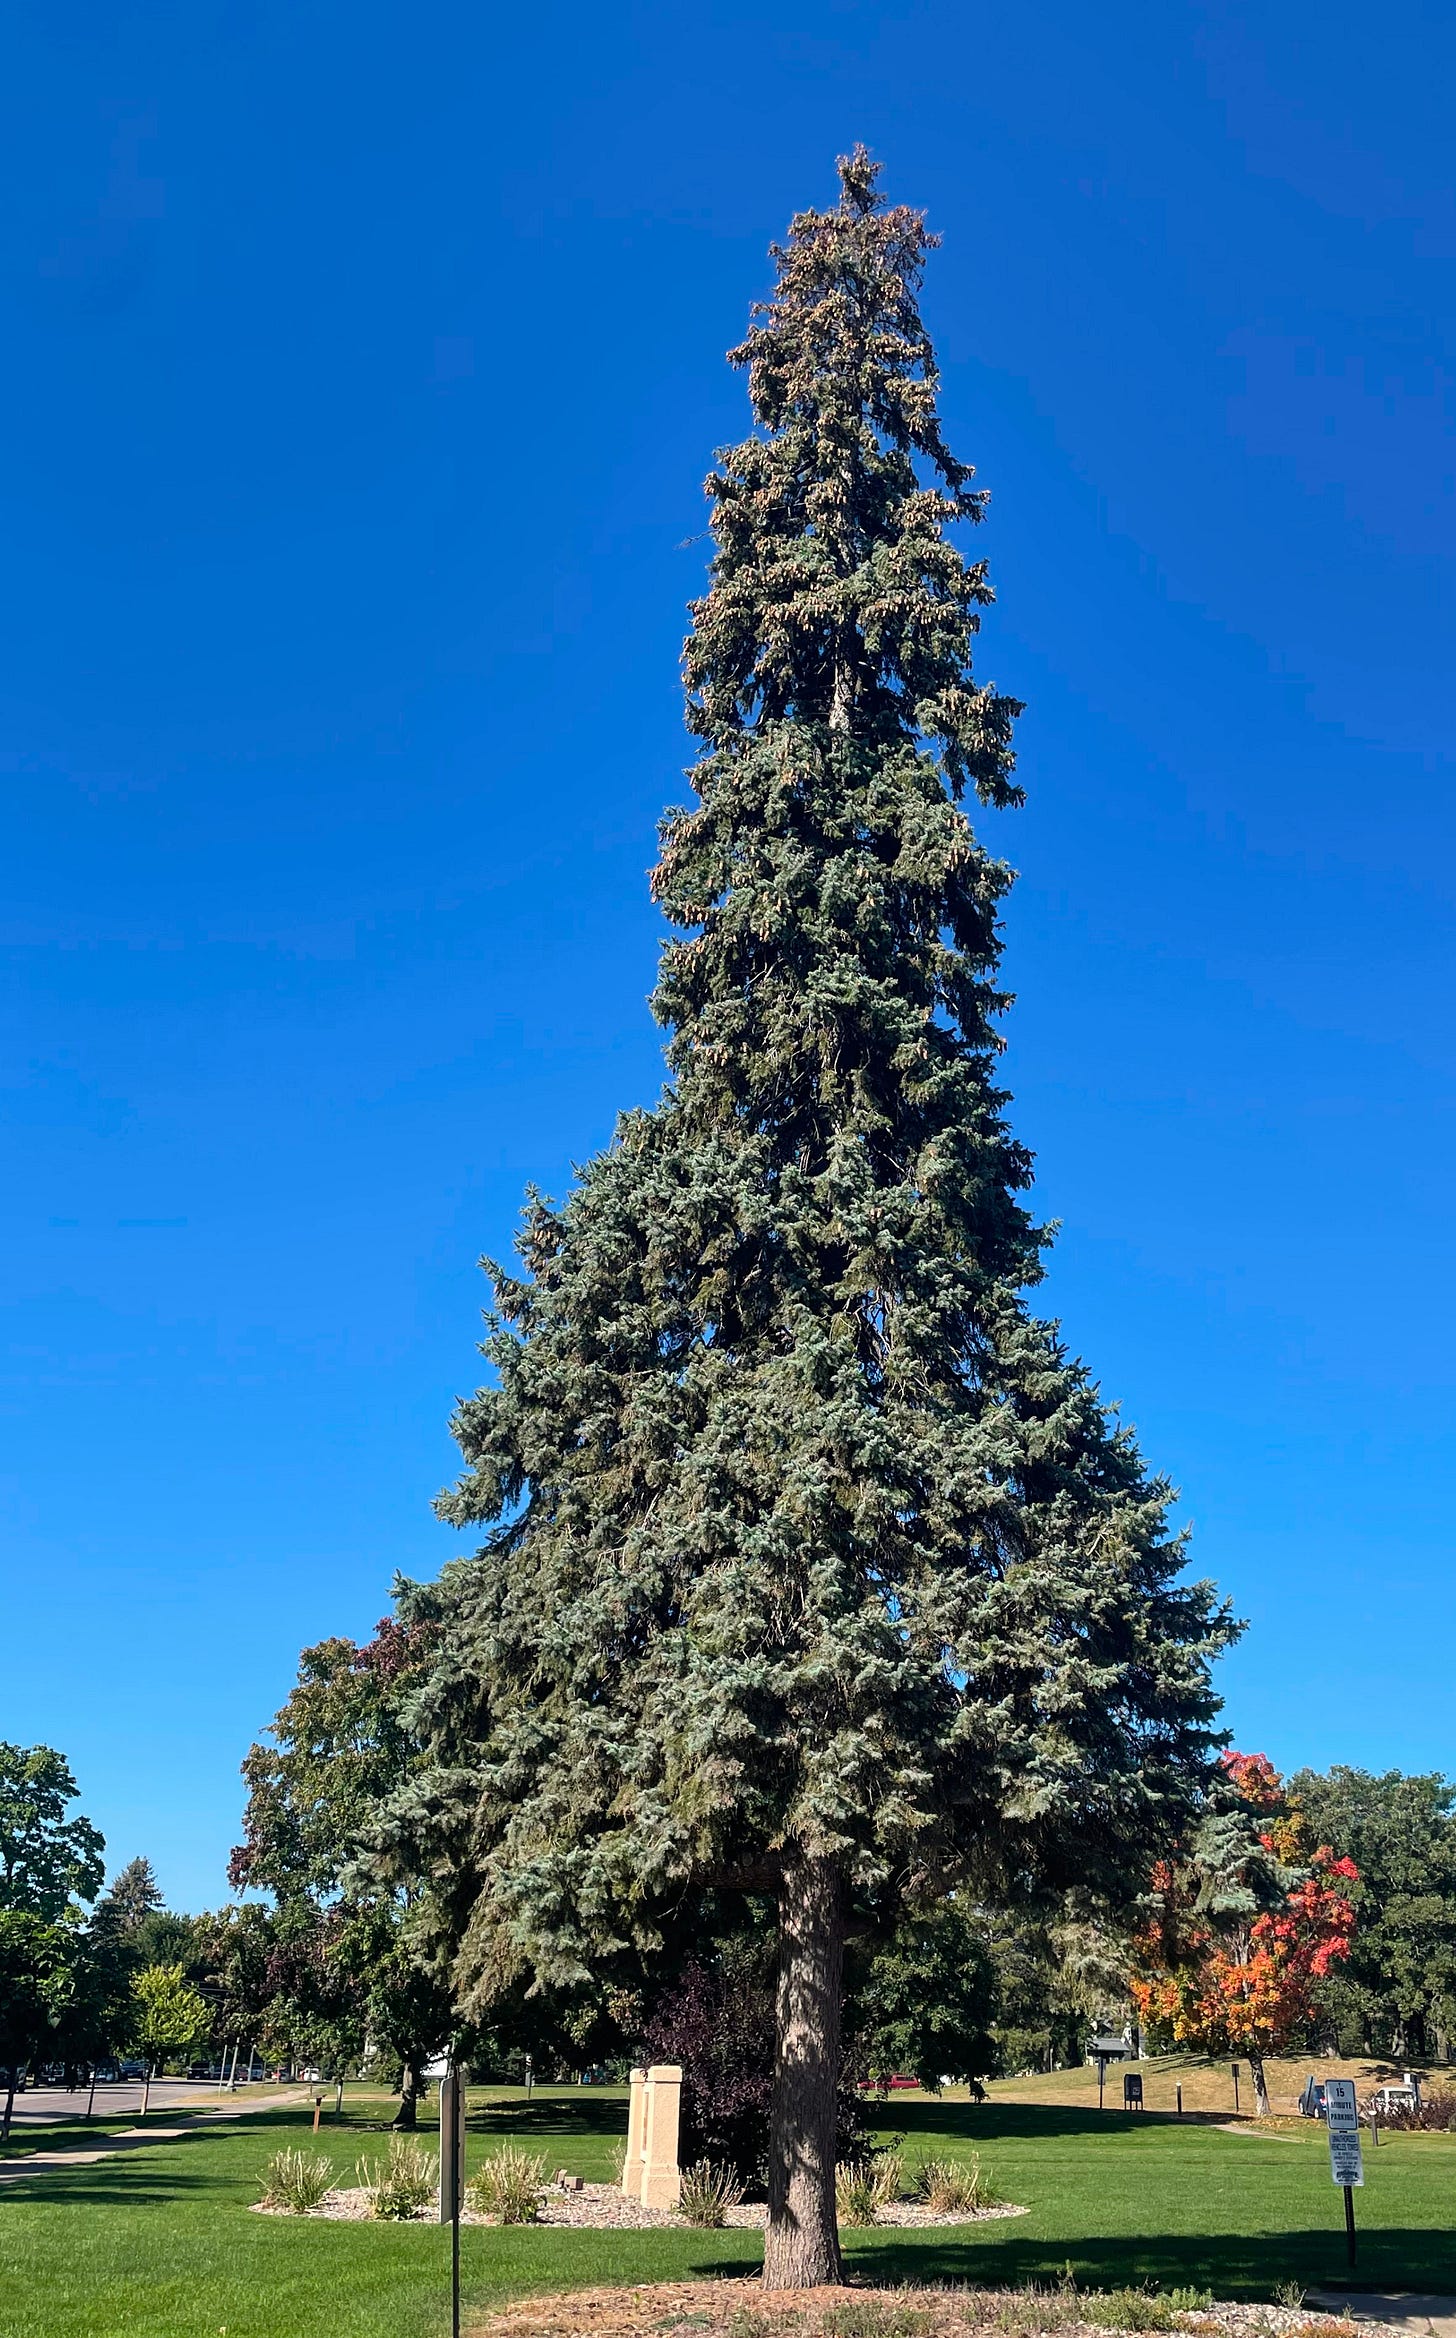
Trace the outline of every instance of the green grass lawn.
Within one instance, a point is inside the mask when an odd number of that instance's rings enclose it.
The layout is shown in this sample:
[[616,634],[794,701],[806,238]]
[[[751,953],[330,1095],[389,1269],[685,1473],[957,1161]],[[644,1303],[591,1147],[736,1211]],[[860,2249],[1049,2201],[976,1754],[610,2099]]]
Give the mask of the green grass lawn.
[[[247,2213],[264,2160],[283,2142],[311,2142],[309,2113],[260,2116],[135,2150],[93,2167],[0,2184],[0,2338],[329,2338],[438,2338],[447,2306],[448,2235],[438,2229],[261,2218]],[[906,2139],[906,2156],[979,2153],[998,2188],[1032,2213],[972,2228],[847,2235],[853,2269],[876,2281],[1054,2281],[1068,2264],[1085,2286],[1198,2283],[1226,2295],[1268,2295],[1276,2281],[1340,2282],[1345,2268],[1340,2195],[1330,2182],[1322,2133],[1252,2140],[1209,2127],[1062,2107],[993,2102],[982,2108],[903,2098],[881,2112]],[[754,2233],[612,2233],[471,2229],[462,2234],[466,2304],[476,2310],[521,2291],[751,2271],[762,2245]],[[1399,2137],[1366,2154],[1367,2186],[1358,2198],[1362,2283],[1456,2293],[1456,2137]],[[526,2103],[508,2095],[472,2114],[472,2156],[509,2134],[558,2164],[600,2181],[612,2172],[626,2101],[605,2091],[559,2090]],[[342,2127],[326,2120],[318,2142],[348,2179],[361,2149],[377,2150],[386,2104],[357,2100]],[[54,2149],[62,2137],[50,2129],[16,2141]],[[65,2131],[65,2142],[96,2138],[96,2127]]]

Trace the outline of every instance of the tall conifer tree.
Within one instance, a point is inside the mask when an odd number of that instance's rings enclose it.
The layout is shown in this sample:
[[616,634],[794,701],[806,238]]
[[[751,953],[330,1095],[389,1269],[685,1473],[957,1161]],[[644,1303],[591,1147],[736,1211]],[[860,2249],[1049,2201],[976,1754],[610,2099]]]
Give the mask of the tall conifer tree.
[[696,804],[665,819],[654,894],[671,925],[654,1006],[669,1033],[670,1085],[656,1109],[630,1113],[560,1208],[530,1197],[517,1278],[494,1268],[493,1385],[462,1404],[455,1427],[468,1467],[442,1514],[491,1531],[480,1553],[407,1596],[442,1632],[419,1718],[435,1759],[396,1816],[396,1839],[433,1874],[433,1908],[468,2011],[524,1966],[559,1982],[624,1946],[651,1947],[662,1912],[698,1888],[755,1890],[777,1903],[779,2040],[766,2272],[776,2286],[837,2278],[833,2161],[842,1941],[920,1894],[1079,1889],[1117,1899],[1203,1783],[1214,1738],[1209,1663],[1231,1630],[1208,1585],[1186,1585],[1168,1497],[1054,1330],[1027,1308],[1043,1242],[1022,1201],[1031,1172],[996,1079],[1000,907],[1011,873],[978,844],[960,799],[1013,805],[1012,700],[971,679],[971,647],[990,586],[946,536],[985,505],[940,435],[935,359],[916,302],[929,236],[918,213],[885,206],[863,150],[841,163],[838,207],[798,215],[742,348],[756,427],[709,478],[716,554],[684,654]]

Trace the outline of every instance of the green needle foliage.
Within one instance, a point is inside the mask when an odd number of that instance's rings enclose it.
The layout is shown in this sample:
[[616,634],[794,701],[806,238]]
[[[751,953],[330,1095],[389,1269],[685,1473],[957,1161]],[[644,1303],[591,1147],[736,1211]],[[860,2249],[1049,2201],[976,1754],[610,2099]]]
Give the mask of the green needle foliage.
[[408,1605],[441,1633],[419,1720],[434,1758],[395,1818],[402,1852],[434,1877],[434,1913],[472,2015],[519,1969],[572,1980],[624,1947],[651,1952],[663,1911],[697,1889],[760,1891],[778,1905],[780,2066],[770,2177],[769,2276],[782,2282],[834,2278],[834,2083],[843,1938],[951,1885],[1129,1895],[1149,1853],[1204,1782],[1215,1710],[1208,1665],[1232,1628],[1165,1528],[1168,1495],[1057,1334],[1027,1306],[1044,1239],[1024,1205],[1031,1163],[1009,1129],[997,1076],[1001,907],[1011,873],[976,840],[961,798],[1013,805],[1012,700],[972,679],[971,648],[991,587],[946,531],[982,519],[985,499],[941,438],[935,361],[916,301],[929,236],[918,213],[885,206],[863,151],[842,163],[838,207],[797,217],[742,348],[756,427],[709,478],[716,552],[684,656],[696,802],[665,819],[654,895],[672,926],[656,994],[672,1082],[656,1109],[629,1113],[561,1207],[530,1197],[517,1277],[494,1268],[493,1384],[462,1405],[455,1427],[468,1467],[442,1513],[488,1539]]

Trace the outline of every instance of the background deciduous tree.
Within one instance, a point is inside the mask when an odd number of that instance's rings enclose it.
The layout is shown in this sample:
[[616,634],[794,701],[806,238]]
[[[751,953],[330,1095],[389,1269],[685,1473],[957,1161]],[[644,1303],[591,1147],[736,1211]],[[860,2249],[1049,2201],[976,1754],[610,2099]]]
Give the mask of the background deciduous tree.
[[1134,1946],[1140,1964],[1130,1986],[1148,2029],[1204,2053],[1248,2057],[1260,2114],[1270,2111],[1264,2061],[1306,2031],[1314,2011],[1316,1987],[1348,1956],[1356,1919],[1350,1892],[1359,1879],[1353,1862],[1310,1840],[1304,1820],[1266,1757],[1230,1754],[1224,1764],[1233,1799],[1208,1813],[1185,1856],[1160,1863],[1154,1879],[1150,1919]]
[[75,1929],[29,1910],[0,1909],[0,2067],[4,2074],[5,2106],[0,2126],[0,2140],[9,2135],[17,2082],[21,2073],[49,2047],[70,2006],[75,1989],[78,1945]]
[[130,1997],[130,2042],[141,2051],[148,2068],[142,2110],[146,2114],[152,2076],[164,2070],[168,2058],[186,2054],[207,2036],[210,2025],[207,2001],[188,1979],[182,1964],[148,1966],[132,1978]]
[[60,1918],[73,1900],[92,1901],[104,1875],[104,1838],[86,1817],[66,1815],[79,1791],[66,1759],[51,1747],[0,1743],[0,1909],[26,1911],[48,1919]]
[[533,1195],[521,1241],[524,1276],[495,1271],[494,1382],[460,1408],[465,1474],[442,1512],[488,1540],[400,1611],[439,1636],[415,1711],[431,1758],[405,1780],[392,1813],[397,1872],[428,1880],[427,1908],[468,2014],[480,2021],[521,1976],[568,1986],[623,1949],[651,1958],[667,1911],[694,1889],[763,1893],[776,1909],[778,2029],[765,2275],[773,2286],[838,2278],[834,2169],[845,1938],[893,1931],[904,1907],[951,1889],[1122,1897],[1204,1784],[1215,1708],[1208,1668],[1231,1628],[1165,1526],[1169,1495],[1052,1326],[1028,1308],[1044,1241],[1023,1203],[1031,1172],[998,1083],[1000,912],[1011,874],[975,837],[961,799],[1011,807],[1013,700],[972,676],[970,651],[991,587],[947,531],[982,519],[985,500],[940,433],[935,358],[917,304],[929,236],[918,213],[886,206],[862,151],[842,163],[839,205],[797,216],[742,349],[754,426],[709,478],[715,554],[684,655],[696,805],[667,816],[653,893],[671,927],[656,994],[672,1083],[658,1108],[628,1115],[560,1209]]
[[1456,2027],[1456,1791],[1437,1774],[1371,1773],[1339,1764],[1323,1775],[1307,1769],[1292,1777],[1289,1788],[1315,1841],[1329,1843],[1354,1861],[1360,1880],[1350,1888],[1358,1922],[1348,1955],[1320,1984],[1316,1998],[1346,2052],[1386,2053],[1396,2058],[1449,2058]]
[[264,2028],[277,2050],[319,2058],[320,2066],[339,2072],[371,2047],[401,2071],[401,2103],[396,2125],[413,2128],[425,2063],[450,2037],[455,2020],[449,1991],[416,1951],[409,1921],[412,1890],[382,1880],[360,1861],[364,1843],[384,1804],[402,1788],[415,1758],[415,1743],[402,1712],[421,1673],[429,1634],[386,1618],[365,1646],[339,1636],[302,1651],[297,1683],[262,1742],[252,1747],[242,1767],[248,1789],[244,1842],[232,1854],[229,1877],[235,1887],[266,1889],[277,1903]]
[[907,1915],[857,1975],[853,1956],[846,2024],[854,2061],[870,2076],[914,2075],[929,2092],[939,2092],[942,2081],[984,2077],[998,2066],[992,2025],[997,2009],[996,1975],[975,1914],[952,1898],[916,1917]]

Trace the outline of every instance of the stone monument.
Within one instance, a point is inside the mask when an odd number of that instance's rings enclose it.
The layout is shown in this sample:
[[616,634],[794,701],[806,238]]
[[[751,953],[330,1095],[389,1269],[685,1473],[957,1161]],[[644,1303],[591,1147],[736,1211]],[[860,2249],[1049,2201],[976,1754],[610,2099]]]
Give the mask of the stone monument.
[[650,2208],[671,2208],[677,2205],[682,2191],[678,2155],[682,2069],[675,2065],[654,2065],[647,2069],[632,2069],[627,2141],[621,2190],[624,2197]]

